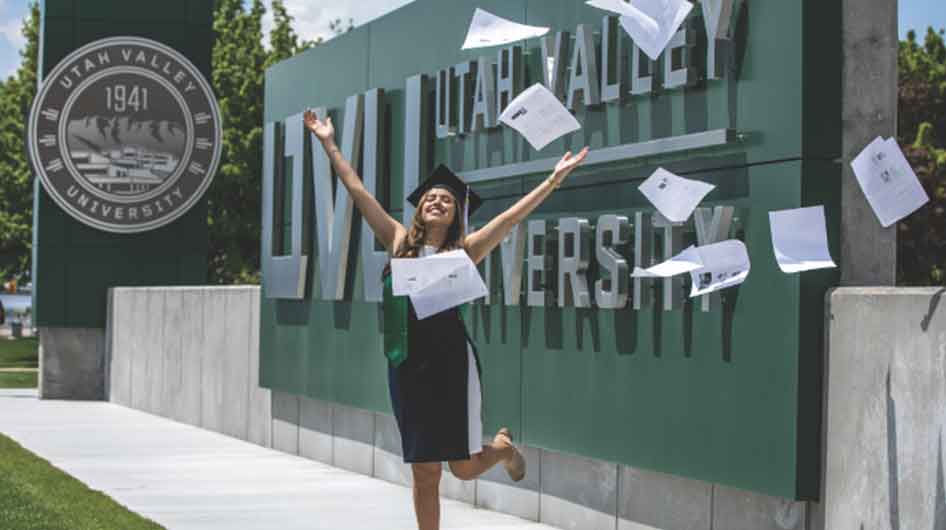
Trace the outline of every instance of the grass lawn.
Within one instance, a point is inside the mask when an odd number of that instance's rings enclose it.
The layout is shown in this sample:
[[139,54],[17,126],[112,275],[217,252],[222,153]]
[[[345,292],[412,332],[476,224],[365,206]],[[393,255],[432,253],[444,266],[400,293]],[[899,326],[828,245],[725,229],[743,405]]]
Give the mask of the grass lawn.
[[159,530],[163,527],[128,510],[101,492],[90,489],[83,484],[27,450],[6,436],[0,435],[0,528],[23,530]]
[[[3,371],[7,368],[38,368],[38,339],[31,337],[10,340],[4,337],[0,339],[0,388],[37,388],[37,372],[20,372]],[[0,528],[7,528],[1,524]]]
[[0,338],[0,368],[9,368],[13,367],[30,368],[38,368],[38,339],[31,337],[10,340],[6,338]]
[[38,384],[37,378],[38,380],[37,372],[6,372],[0,371],[0,388],[36,388]]

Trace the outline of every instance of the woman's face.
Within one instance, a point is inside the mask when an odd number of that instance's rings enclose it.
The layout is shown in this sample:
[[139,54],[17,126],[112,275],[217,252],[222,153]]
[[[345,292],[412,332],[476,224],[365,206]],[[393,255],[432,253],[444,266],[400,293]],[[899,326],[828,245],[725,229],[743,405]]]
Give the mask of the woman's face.
[[435,187],[429,190],[424,196],[420,206],[423,220],[425,224],[449,227],[453,221],[456,214],[457,204],[452,194],[447,189]]

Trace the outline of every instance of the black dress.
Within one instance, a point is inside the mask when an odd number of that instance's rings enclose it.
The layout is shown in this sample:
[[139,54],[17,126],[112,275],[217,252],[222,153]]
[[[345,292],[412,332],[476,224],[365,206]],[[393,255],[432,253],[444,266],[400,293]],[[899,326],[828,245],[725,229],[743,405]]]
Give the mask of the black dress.
[[[406,297],[392,297],[389,276],[385,280],[384,300],[385,318],[385,349],[406,347],[407,358],[397,366],[388,361],[388,375],[391,403],[401,436],[404,461],[410,463],[467,460],[471,454],[481,450],[482,425],[480,415],[480,363],[459,312],[458,308],[449,309],[419,321],[412,305]],[[396,307],[398,303],[407,305],[406,315],[399,316]]]

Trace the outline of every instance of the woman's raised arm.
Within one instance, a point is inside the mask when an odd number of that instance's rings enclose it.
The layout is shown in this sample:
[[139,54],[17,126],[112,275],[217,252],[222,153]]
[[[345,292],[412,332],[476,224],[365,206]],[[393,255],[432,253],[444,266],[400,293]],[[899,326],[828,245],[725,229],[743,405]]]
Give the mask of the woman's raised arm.
[[360,178],[350,164],[342,155],[334,140],[334,128],[330,117],[326,117],[325,121],[320,120],[311,109],[304,112],[304,124],[320,141],[340,180],[352,196],[354,203],[363,217],[368,223],[375,235],[390,253],[394,252],[396,242],[401,240],[406,234],[406,229],[401,224],[388,214],[377,200],[364,186]]
[[466,239],[466,249],[474,263],[478,263],[488,255],[516,225],[522,222],[584,159],[589,151],[587,147],[573,157],[569,150],[558,163],[550,176],[508,209],[494,218],[482,228],[470,234]]

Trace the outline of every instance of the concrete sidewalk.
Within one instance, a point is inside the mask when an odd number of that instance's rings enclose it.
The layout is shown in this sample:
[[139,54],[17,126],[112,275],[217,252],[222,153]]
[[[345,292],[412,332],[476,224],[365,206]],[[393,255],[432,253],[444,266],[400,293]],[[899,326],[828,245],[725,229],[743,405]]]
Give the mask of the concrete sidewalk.
[[[106,402],[38,400],[36,390],[0,390],[0,431],[94,489],[102,491],[126,507],[172,530],[184,529],[271,530],[317,529],[336,530],[409,530],[415,528],[410,489],[248,443],[234,438]],[[476,508],[464,503],[443,499],[442,508],[443,529],[555,530],[548,526]]]

